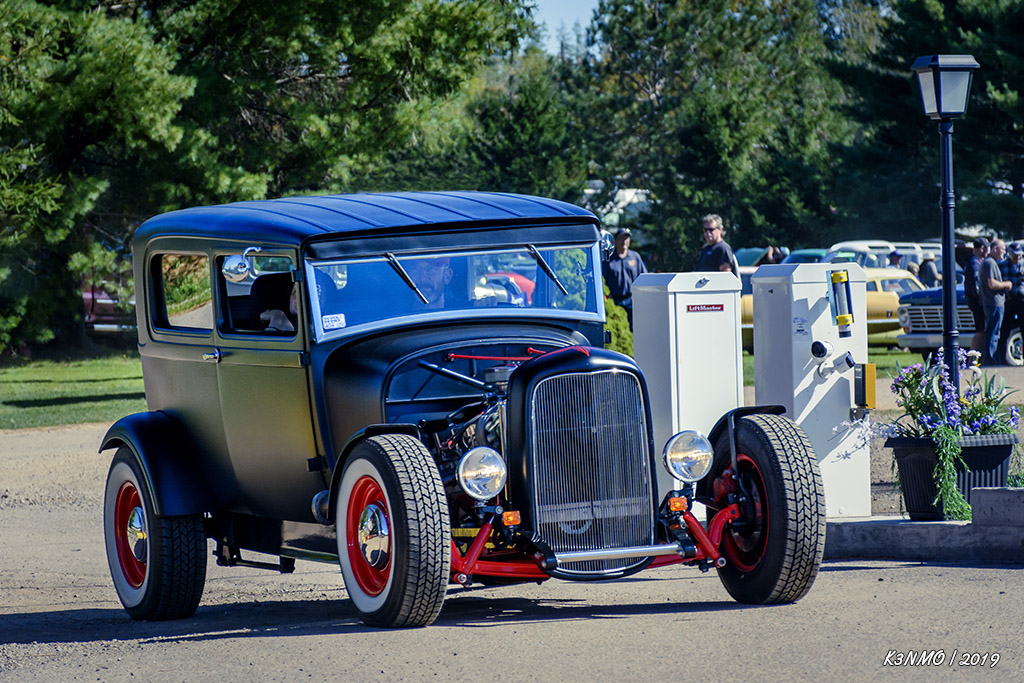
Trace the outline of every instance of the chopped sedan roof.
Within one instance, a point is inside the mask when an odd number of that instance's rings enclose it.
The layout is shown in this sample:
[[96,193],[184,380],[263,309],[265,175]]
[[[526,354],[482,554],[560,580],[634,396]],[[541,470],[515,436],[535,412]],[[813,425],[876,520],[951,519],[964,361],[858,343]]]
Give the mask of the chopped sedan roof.
[[144,240],[157,234],[236,234],[295,243],[336,233],[386,233],[396,228],[451,225],[473,221],[478,227],[481,221],[498,226],[540,219],[553,222],[580,221],[596,223],[597,219],[592,213],[574,205],[555,200],[522,195],[478,192],[402,192],[395,193],[304,196],[191,208],[159,215],[147,221],[137,232],[136,241]]

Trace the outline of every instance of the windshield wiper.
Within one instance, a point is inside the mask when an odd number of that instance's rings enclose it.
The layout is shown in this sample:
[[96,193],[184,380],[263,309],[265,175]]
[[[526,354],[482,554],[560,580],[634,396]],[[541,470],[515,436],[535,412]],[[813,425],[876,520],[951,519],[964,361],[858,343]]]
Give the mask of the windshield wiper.
[[417,286],[407,272],[392,253],[386,253],[385,255],[388,262],[391,266],[402,279],[418,296],[424,304],[429,305],[429,301]]
[[555,284],[561,291],[563,295],[568,296],[569,293],[565,286],[562,284],[553,270],[534,245],[530,244],[526,246],[530,254],[544,272]]

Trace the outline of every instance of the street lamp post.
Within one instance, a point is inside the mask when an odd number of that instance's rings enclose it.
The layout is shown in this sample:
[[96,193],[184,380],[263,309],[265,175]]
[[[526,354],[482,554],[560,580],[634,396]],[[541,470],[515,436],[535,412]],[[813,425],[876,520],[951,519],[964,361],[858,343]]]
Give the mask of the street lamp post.
[[971,55],[934,55],[918,57],[911,68],[917,76],[921,91],[923,105],[926,116],[939,122],[942,189],[940,200],[942,215],[942,260],[944,277],[942,282],[943,318],[943,344],[945,360],[950,370],[950,380],[958,397],[959,383],[958,331],[956,321],[957,300],[956,296],[954,223],[955,196],[953,188],[952,148],[953,120],[965,114],[974,70],[980,66]]

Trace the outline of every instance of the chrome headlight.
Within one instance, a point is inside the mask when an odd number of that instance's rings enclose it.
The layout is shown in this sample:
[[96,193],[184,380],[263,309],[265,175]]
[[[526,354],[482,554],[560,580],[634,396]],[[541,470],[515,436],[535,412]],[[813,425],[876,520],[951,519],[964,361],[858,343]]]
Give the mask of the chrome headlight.
[[504,487],[507,477],[507,467],[501,455],[492,448],[484,447],[476,447],[468,451],[461,459],[458,468],[458,480],[461,487],[465,492],[476,500],[483,501],[493,498]]
[[910,328],[910,317],[909,312],[906,307],[901,307],[898,309],[897,316],[899,325],[904,328]]
[[663,453],[664,463],[668,471],[673,477],[688,483],[693,483],[704,477],[711,468],[713,457],[713,450],[709,441],[703,435],[696,431],[683,431],[675,435],[668,440]]

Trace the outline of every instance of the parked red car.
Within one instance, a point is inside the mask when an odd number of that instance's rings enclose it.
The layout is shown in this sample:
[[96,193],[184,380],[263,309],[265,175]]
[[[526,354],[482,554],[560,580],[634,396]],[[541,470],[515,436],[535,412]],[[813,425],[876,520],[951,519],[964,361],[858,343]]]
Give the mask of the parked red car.
[[82,295],[84,311],[84,320],[87,331],[91,333],[109,333],[136,330],[136,320],[134,310],[135,303],[134,298],[130,300],[131,310],[126,310],[122,308],[117,298],[109,294],[103,287],[102,282],[98,285],[85,280],[82,286]]

